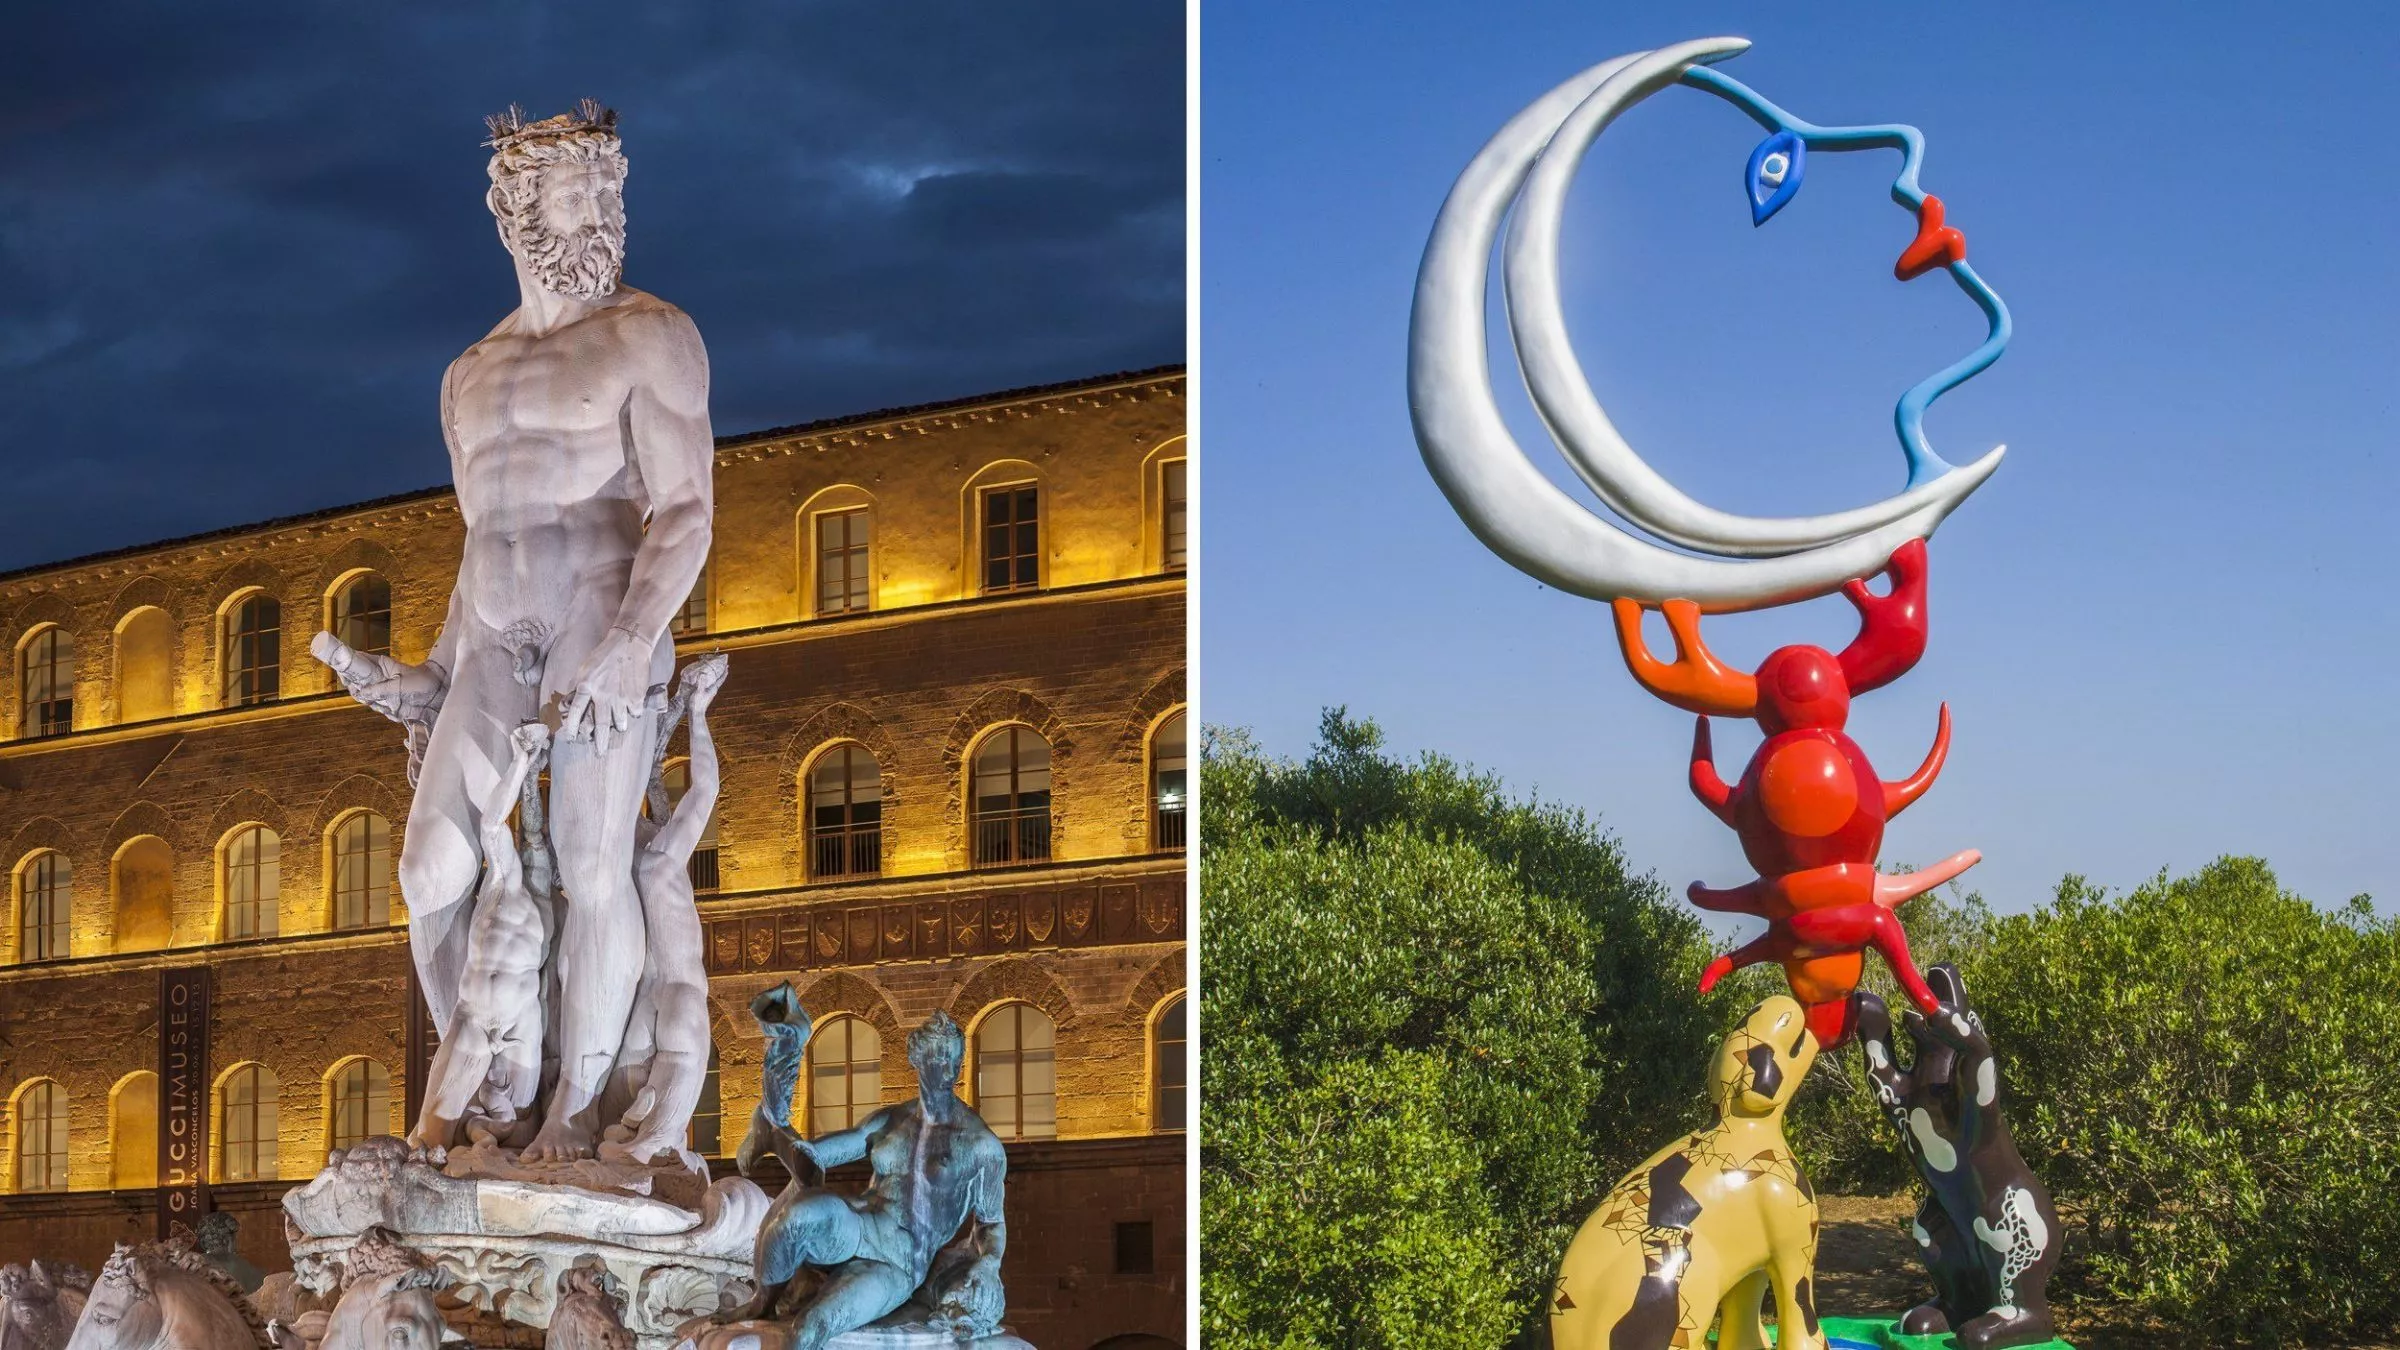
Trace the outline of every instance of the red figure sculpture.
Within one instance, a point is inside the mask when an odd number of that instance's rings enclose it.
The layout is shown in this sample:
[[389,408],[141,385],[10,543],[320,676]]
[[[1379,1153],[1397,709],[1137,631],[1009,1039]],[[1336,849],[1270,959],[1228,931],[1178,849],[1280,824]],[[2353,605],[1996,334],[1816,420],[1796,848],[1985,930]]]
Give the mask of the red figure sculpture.
[[[1951,728],[1945,703],[1931,750],[1915,773],[1896,783],[1883,782],[1844,728],[1851,698],[1892,682],[1919,661],[1927,641],[1925,543],[1912,539],[1889,558],[1890,591],[1880,598],[1854,579],[1843,590],[1862,616],[1860,633],[1838,656],[1811,644],[1786,646],[1771,653],[1752,676],[1725,666],[1706,649],[1698,630],[1700,611],[1691,601],[1669,600],[1662,605],[1677,654],[1671,665],[1653,658],[1641,633],[1642,606],[1625,598],[1613,602],[1618,635],[1630,670],[1647,689],[1673,705],[1699,714],[1689,773],[1694,795],[1737,833],[1758,880],[1722,891],[1693,883],[1688,896],[1701,908],[1764,917],[1768,933],[1711,963],[1699,984],[1704,993],[1734,969],[1771,960],[1781,964],[1820,1044],[1831,1049],[1851,1036],[1851,1004],[1868,946],[1878,951],[1915,1004],[1929,1017],[1941,1012],[1938,1001],[1914,965],[1895,907],[1961,874],[1981,858],[1976,850],[1963,851],[1922,872],[1882,876],[1875,867],[1886,822],[1924,794],[1942,768]],[[1714,767],[1709,716],[1752,716],[1767,737],[1730,789]]]

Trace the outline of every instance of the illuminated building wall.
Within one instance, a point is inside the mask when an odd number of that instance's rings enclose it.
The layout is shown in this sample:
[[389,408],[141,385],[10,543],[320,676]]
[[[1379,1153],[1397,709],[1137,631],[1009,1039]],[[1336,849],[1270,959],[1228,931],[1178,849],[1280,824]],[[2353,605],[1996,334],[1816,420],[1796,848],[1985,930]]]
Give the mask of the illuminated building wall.
[[[910,1096],[904,1032],[940,1007],[971,1030],[967,1091],[1015,1120],[1008,1275],[1016,1325],[1039,1344],[1089,1344],[1124,1331],[1179,1336],[1182,1254],[1180,1035],[1184,945],[1183,375],[1165,370],[721,439],[714,551],[679,648],[730,652],[731,676],[710,717],[725,771],[713,853],[698,860],[720,1066],[717,1155],[732,1153],[758,1095],[761,1045],[747,1002],[783,978],[853,1053],[804,1077],[802,1109]],[[288,1267],[274,1206],[283,1189],[314,1174],[343,1126],[405,1129],[409,994],[405,915],[392,874],[410,801],[400,729],[351,702],[306,650],[318,628],[343,625],[416,660],[436,637],[462,542],[456,503],[446,488],[0,576],[0,629],[15,662],[0,690],[0,864],[11,871],[0,952],[0,1261],[59,1256],[95,1267],[113,1241],[150,1232],[158,970],[196,964],[212,968],[216,1206],[244,1214],[244,1250],[265,1269]]]

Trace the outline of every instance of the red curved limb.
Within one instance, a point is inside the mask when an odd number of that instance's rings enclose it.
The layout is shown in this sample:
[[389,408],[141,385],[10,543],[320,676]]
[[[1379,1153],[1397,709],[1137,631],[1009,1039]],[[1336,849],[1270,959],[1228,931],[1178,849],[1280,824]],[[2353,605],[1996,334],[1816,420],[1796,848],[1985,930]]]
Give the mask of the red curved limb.
[[1697,882],[1691,883],[1687,890],[1687,897],[1695,906],[1707,910],[1757,916],[1763,914],[1767,883],[1763,880],[1754,880],[1740,886],[1724,889],[1709,888]]
[[1924,540],[1912,538],[1893,553],[1885,569],[1892,582],[1889,595],[1874,596],[1862,580],[1847,582],[1842,590],[1861,614],[1861,631],[1837,658],[1852,696],[1889,684],[1916,664],[1924,652],[1929,635],[1926,606],[1927,556]]
[[1699,993],[1708,994],[1723,977],[1739,969],[1782,959],[1777,933],[1772,931],[1730,953],[1717,956],[1704,971],[1698,986]]
[[1689,782],[1694,795],[1721,821],[1730,827],[1736,824],[1730,803],[1731,790],[1720,777],[1713,760],[1712,734],[1708,717],[1704,715],[1697,718],[1691,757]]
[[1896,914],[1877,903],[1795,913],[1786,924],[1802,948],[1832,949],[1869,947],[1879,953],[1913,1003],[1929,1016],[1939,1013],[1941,1004],[1914,965],[1905,931]]
[[1883,783],[1887,820],[1898,815],[1928,790],[1945,764],[1951,729],[1951,720],[1945,701],[1940,708],[1936,737],[1923,763],[1903,781]]

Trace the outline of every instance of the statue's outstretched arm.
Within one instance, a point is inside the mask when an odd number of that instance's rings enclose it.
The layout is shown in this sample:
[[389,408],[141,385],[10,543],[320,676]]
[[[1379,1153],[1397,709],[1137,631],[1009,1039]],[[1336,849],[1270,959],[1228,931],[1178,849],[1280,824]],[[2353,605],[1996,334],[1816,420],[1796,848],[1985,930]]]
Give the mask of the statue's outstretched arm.
[[873,1127],[879,1123],[884,1113],[879,1111],[866,1122],[809,1142],[808,1147],[818,1165],[827,1169],[864,1158],[871,1142]]

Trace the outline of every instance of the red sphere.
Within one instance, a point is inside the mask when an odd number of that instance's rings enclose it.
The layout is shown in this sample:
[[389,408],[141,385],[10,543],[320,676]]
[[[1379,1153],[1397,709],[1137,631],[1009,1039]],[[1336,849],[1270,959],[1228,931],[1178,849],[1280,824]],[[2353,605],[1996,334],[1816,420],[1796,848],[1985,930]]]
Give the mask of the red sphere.
[[1783,731],[1817,728],[1839,731],[1845,726],[1851,693],[1837,658],[1822,648],[1803,644],[1780,648],[1768,656],[1755,675],[1758,697],[1755,718],[1770,735]]

